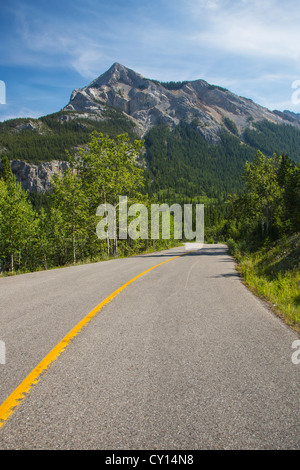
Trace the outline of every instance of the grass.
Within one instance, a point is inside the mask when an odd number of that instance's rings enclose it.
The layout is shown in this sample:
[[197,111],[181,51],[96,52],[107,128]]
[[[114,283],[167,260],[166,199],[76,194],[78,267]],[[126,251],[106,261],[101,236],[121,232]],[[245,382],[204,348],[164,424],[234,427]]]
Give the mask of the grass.
[[228,241],[229,250],[238,262],[237,268],[244,280],[244,282],[250,290],[261,298],[267,301],[274,312],[296,331],[300,333],[300,234],[295,234],[292,236],[283,238],[273,243],[266,242],[264,246],[255,251],[248,251],[240,244],[236,243],[232,240]]

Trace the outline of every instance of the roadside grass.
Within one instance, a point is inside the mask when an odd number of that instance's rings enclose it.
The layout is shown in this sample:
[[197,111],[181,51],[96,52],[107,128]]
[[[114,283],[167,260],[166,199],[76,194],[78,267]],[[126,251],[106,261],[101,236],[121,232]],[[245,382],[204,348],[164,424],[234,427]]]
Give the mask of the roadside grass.
[[268,242],[262,247],[256,251],[252,252],[245,249],[245,245],[236,243],[232,240],[228,240],[229,251],[235,258],[238,263],[237,269],[240,273],[245,283],[254,294],[267,301],[274,312],[296,331],[300,333],[300,234],[296,234],[290,237],[285,237],[273,243]]

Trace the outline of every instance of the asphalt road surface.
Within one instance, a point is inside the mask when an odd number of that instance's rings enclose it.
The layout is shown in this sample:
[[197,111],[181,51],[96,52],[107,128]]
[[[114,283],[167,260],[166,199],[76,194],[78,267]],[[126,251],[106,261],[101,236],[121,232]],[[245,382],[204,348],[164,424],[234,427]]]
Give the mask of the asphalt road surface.
[[271,312],[266,305],[245,287],[235,269],[234,262],[223,245],[204,245],[203,249],[188,253],[181,248],[140,256],[0,279],[0,340],[5,342],[6,360],[0,367],[0,404],[5,402],[43,358],[90,312],[114,291],[142,272],[179,254],[184,254],[149,271],[132,282],[105,306],[98,313],[69,343],[65,349],[0,429],[0,449],[103,449],[107,450],[178,449],[300,449],[299,376],[300,366],[292,362],[292,343],[300,337]]

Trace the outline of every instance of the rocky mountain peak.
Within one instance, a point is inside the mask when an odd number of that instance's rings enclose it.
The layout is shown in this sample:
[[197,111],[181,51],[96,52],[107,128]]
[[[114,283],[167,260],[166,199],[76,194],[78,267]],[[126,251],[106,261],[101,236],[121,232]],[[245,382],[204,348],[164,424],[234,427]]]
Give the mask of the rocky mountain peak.
[[105,72],[101,75],[90,84],[87,88],[95,88],[100,87],[104,85],[114,85],[120,83],[131,86],[136,87],[134,86],[139,86],[144,79],[141,75],[130,69],[116,62]]
[[143,137],[153,125],[164,123],[171,127],[175,127],[183,120],[189,123],[197,123],[199,131],[210,142],[218,143],[220,131],[227,120],[233,121],[240,134],[254,122],[265,119],[274,123],[288,123],[300,127],[300,121],[287,119],[286,115],[272,112],[248,99],[238,96],[226,89],[208,83],[201,79],[192,81],[163,83],[156,80],[147,79],[140,74],[116,62],[105,72],[87,86],[73,92],[69,103],[63,110],[84,112],[96,119],[104,119],[104,106],[108,105],[119,109],[127,115],[135,124],[137,132]]

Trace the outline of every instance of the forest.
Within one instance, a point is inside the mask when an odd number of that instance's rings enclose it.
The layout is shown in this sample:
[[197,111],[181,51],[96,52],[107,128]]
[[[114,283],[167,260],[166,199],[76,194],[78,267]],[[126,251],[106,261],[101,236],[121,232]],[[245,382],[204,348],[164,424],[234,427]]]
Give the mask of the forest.
[[[0,148],[10,160],[22,160],[28,162],[37,164],[41,162],[56,160],[68,160],[70,152],[73,156],[78,146],[86,144],[92,131],[97,130],[114,137],[122,133],[126,133],[130,136],[131,140],[137,137],[134,133],[134,125],[121,111],[116,108],[105,106],[104,118],[99,121],[80,117],[80,113],[66,112],[62,111],[36,119],[27,119],[21,118],[13,119],[0,123]],[[32,127],[28,127],[28,123],[32,123]]]

